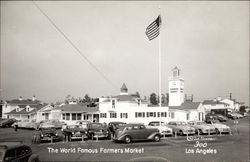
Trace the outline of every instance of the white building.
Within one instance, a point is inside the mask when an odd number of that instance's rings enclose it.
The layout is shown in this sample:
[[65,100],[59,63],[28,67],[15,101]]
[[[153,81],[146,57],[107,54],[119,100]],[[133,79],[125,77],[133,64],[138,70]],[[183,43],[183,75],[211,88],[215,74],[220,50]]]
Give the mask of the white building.
[[230,106],[230,104],[222,102],[221,103],[221,98],[219,97],[213,100],[204,100],[202,104],[205,108],[206,115],[207,114],[212,112],[217,113],[219,113],[225,115],[226,115]]
[[170,98],[169,102],[169,106],[180,106],[184,101],[184,79],[180,77],[180,68],[179,70],[176,66],[173,70],[172,68],[173,75],[169,78],[169,84],[168,82],[169,91],[168,89],[169,94],[169,98]]
[[223,99],[219,102],[225,103],[229,105],[228,107],[228,111],[239,111],[240,107],[240,106],[244,105],[242,103],[238,102],[234,99],[229,99],[225,98],[227,99]]
[[168,107],[152,107],[148,106],[147,101],[141,99],[128,93],[128,89],[124,83],[121,88],[120,94],[116,96],[104,98],[99,98],[99,106],[100,118],[100,122],[104,123],[102,122],[108,123],[114,121],[119,121],[129,123],[137,122],[147,124],[151,121],[161,120],[166,122],[167,120],[168,122]]
[[69,125],[75,124],[78,121],[84,121],[99,122],[99,114],[98,107],[88,107],[87,105],[77,103],[79,104],[69,104],[63,105],[60,107],[55,108],[51,110],[51,115],[52,119],[57,119],[61,121],[63,121]]
[[33,96],[33,98],[31,99],[23,99],[21,96],[19,99],[15,99],[8,101],[5,102],[2,109],[3,113],[3,118],[14,118],[18,120],[31,119],[36,119],[37,117],[37,111],[46,106],[45,104],[38,100]]
[[146,101],[142,100],[139,98],[129,94],[127,88],[125,84],[122,85],[121,90],[119,95],[111,97],[104,98],[100,98],[99,102],[100,122],[108,123],[114,121],[120,121],[128,123],[134,122],[138,122],[142,123],[147,124],[152,121],[161,121],[165,122],[174,121],[182,121],[201,120],[205,120],[205,109],[201,103],[198,103],[189,101],[185,101],[184,96],[184,80],[180,76],[180,70],[176,67],[172,70],[173,74],[169,81],[169,106],[161,106],[163,107],[155,106],[149,106]]

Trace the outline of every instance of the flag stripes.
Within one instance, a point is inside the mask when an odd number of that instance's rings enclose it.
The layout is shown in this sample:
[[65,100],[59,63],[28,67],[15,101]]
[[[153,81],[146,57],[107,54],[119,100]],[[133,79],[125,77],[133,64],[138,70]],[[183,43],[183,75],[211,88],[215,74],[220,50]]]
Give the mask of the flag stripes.
[[161,18],[160,15],[159,15],[156,20],[151,23],[146,29],[145,35],[146,34],[149,40],[152,40],[157,37],[160,33]]

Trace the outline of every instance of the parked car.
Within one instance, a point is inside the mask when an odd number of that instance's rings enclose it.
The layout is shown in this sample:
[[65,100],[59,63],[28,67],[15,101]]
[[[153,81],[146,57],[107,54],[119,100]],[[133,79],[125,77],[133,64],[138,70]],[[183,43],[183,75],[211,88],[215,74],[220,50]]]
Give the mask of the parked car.
[[220,122],[224,122],[228,120],[226,117],[220,114],[215,114],[214,117],[215,115],[215,119],[219,120]]
[[232,119],[235,120],[233,119],[238,119],[244,117],[242,114],[234,112],[229,112],[228,114],[228,118]]
[[56,129],[53,125],[48,125],[45,127],[39,128],[39,132],[34,135],[32,141],[34,143],[40,143],[42,141],[50,141],[59,140],[60,138],[60,137]]
[[17,122],[12,124],[12,128],[15,124],[17,124],[18,127],[21,128],[35,129],[36,131],[39,127],[40,123],[36,122],[36,120],[34,119],[32,120],[28,119],[24,119],[26,120],[21,120],[15,121]]
[[27,162],[25,161],[32,162],[39,162],[39,158],[37,154],[33,154],[31,149],[29,146],[25,145],[20,142],[0,142],[0,161],[3,162],[22,162],[20,161]]
[[173,135],[173,129],[169,127],[167,127],[167,126],[164,122],[158,121],[153,121],[149,123],[148,126],[150,128],[157,128],[161,134],[162,136],[169,135]]
[[217,134],[222,133],[230,133],[231,130],[230,127],[224,124],[222,124],[217,120],[212,120],[208,122],[208,124],[214,126],[215,128],[215,130]]
[[108,129],[110,134],[114,135],[115,131],[119,128],[125,125],[127,123],[121,122],[110,122],[108,125]]
[[87,134],[88,138],[92,139],[95,138],[109,138],[110,135],[108,129],[107,125],[105,125],[101,123],[89,123],[87,126]]
[[212,134],[216,133],[215,128],[214,126],[204,123],[206,122],[200,121],[191,121],[187,123],[189,124],[187,125],[189,125],[194,128],[195,128],[195,132],[201,134]]
[[87,125],[92,122],[90,121],[78,121],[77,120],[76,125],[81,125],[83,127],[81,128],[87,129]]
[[0,127],[9,127],[14,123],[16,122],[16,119],[13,118],[9,119],[5,119],[1,118],[0,121]]
[[146,128],[145,125],[141,124],[127,124],[123,126],[116,130],[113,139],[115,141],[122,141],[126,143],[131,143],[132,141],[147,140],[153,140],[157,142],[160,141],[161,135],[158,129],[156,128]]
[[234,120],[239,118],[238,115],[237,115],[233,113],[228,113],[227,117],[230,119]]
[[57,129],[61,129],[62,127],[65,123],[61,121],[60,121],[57,119],[54,119],[50,120],[44,120],[40,122],[40,124],[39,128],[47,127],[47,125],[53,125],[53,127]]
[[183,135],[191,135],[195,134],[195,129],[192,127],[188,125],[187,124],[187,123],[180,121],[172,121],[168,123],[168,126],[173,129],[174,134],[178,134],[182,136]]
[[70,142],[72,139],[86,139],[87,137],[87,129],[85,128],[81,125],[69,125],[71,126],[67,126],[67,128],[63,130],[63,134],[66,136],[67,139],[68,137]]

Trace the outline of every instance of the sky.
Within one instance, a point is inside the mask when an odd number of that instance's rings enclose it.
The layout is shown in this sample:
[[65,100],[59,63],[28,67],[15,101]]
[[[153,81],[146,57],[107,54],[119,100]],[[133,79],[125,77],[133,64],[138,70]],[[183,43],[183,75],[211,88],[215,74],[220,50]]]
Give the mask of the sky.
[[[225,98],[231,93],[233,98],[240,102],[244,102],[249,106],[249,1],[170,1],[122,1],[118,2],[96,1],[92,2],[82,1],[39,1],[35,2],[39,7],[82,53],[81,56],[76,50],[39,10],[32,1],[1,1],[1,98],[5,100],[15,99],[20,97],[30,98],[34,95],[40,100],[47,102],[63,101],[68,94],[77,98],[87,94],[92,97],[111,96],[119,94],[122,83],[126,84],[130,93],[138,92],[143,96],[148,96],[153,92],[158,94],[159,80],[159,38],[161,50],[162,92],[167,94],[168,88],[168,79],[172,74],[171,70],[176,66],[181,69],[181,75],[185,82],[184,92],[188,95],[194,94],[194,101],[202,101],[206,99],[212,99],[218,96]],[[157,18],[161,12],[162,24],[159,37],[149,42],[145,34],[146,27]],[[98,73],[89,63],[86,58],[103,74]]]

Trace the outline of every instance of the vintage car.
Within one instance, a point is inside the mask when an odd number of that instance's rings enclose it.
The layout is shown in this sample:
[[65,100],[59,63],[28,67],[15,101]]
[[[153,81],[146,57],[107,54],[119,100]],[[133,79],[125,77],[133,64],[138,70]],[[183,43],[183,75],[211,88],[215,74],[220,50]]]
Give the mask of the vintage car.
[[86,128],[85,128],[81,125],[71,125],[67,126],[67,128],[63,130],[63,133],[68,140],[71,141],[73,139],[86,139],[87,137],[87,132]]
[[158,129],[156,128],[146,128],[144,124],[127,124],[123,126],[116,130],[114,135],[112,139],[114,140],[112,141],[122,141],[126,143],[131,143],[132,141],[147,140],[152,140],[157,142],[160,141],[161,135]]
[[149,123],[147,127],[150,128],[157,128],[161,134],[162,136],[169,135],[173,135],[173,129],[168,127],[167,126],[164,122],[158,121],[153,121]]
[[187,124],[187,123],[180,121],[172,121],[168,123],[168,126],[173,129],[173,133],[176,134],[178,134],[182,136],[183,135],[191,135],[195,134],[195,129],[192,127],[188,125]]
[[32,151],[30,147],[26,145],[22,144],[22,142],[0,142],[0,161],[3,162],[27,162],[25,161],[32,162],[39,162],[39,158],[37,154],[32,154]]
[[195,128],[195,132],[199,134],[212,134],[216,133],[215,128],[214,126],[206,124],[205,122],[201,121],[191,121],[187,123],[189,124],[187,125],[189,125],[194,128]]
[[220,114],[215,114],[214,117],[215,115],[215,119],[219,120],[220,122],[224,122],[228,120],[226,117]]
[[208,125],[213,125],[211,126],[215,127],[215,130],[217,134],[222,133],[230,133],[231,130],[230,127],[224,124],[222,124],[217,120],[210,120],[208,123],[207,121]]
[[27,119],[23,120],[18,120],[17,123],[15,123],[11,126],[13,127],[15,124],[17,124],[18,127],[21,128],[33,129],[37,130],[39,127],[40,123],[36,122],[36,120],[34,119],[32,120]]
[[16,122],[16,119],[10,118],[12,119],[5,119],[1,118],[0,121],[0,127],[9,127],[14,123]]
[[90,121],[78,121],[77,120],[76,125],[81,125],[83,127],[81,128],[87,129],[87,125],[92,122]]
[[48,125],[45,127],[39,128],[39,132],[37,133],[33,136],[32,143],[40,143],[42,141],[52,141],[60,139],[60,137],[56,129],[53,125]]
[[122,122],[117,122],[119,121],[115,122],[110,122],[108,125],[108,129],[110,133],[110,134],[114,135],[115,131],[120,127],[124,126],[126,123]]
[[40,124],[39,128],[47,127],[47,125],[53,125],[53,127],[57,129],[61,129],[62,127],[65,123],[60,121],[57,119],[53,119],[51,120],[44,120],[40,122]]
[[105,125],[101,123],[88,123],[87,128],[87,134],[88,138],[92,139],[97,138],[109,138],[110,135],[108,129],[107,125]]

